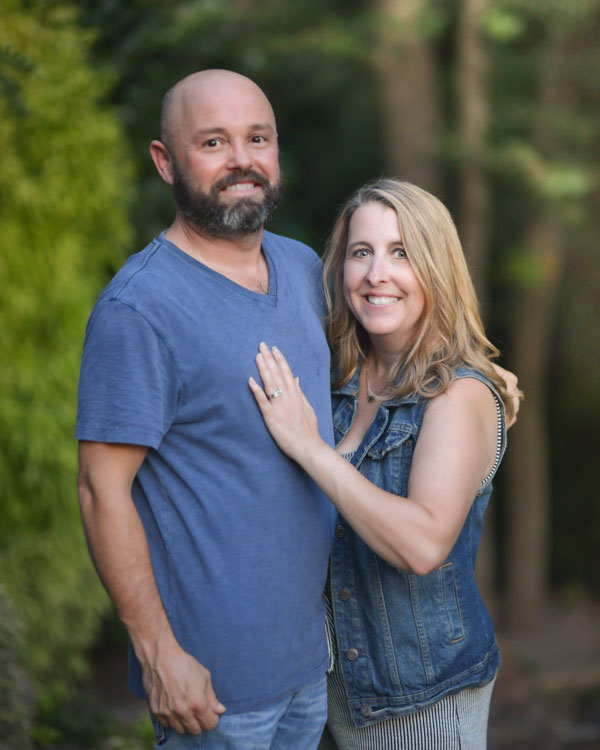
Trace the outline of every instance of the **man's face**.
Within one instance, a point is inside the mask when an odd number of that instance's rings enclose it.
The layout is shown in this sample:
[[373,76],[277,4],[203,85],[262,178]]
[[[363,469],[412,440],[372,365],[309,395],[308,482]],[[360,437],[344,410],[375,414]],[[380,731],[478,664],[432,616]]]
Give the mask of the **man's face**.
[[258,232],[271,217],[282,196],[282,181],[279,165],[276,126],[271,108],[264,94],[251,83],[234,79],[225,81],[223,86],[205,86],[200,90],[191,90],[181,101],[179,121],[173,135],[173,145],[170,150],[173,194],[178,209],[200,232],[217,237],[239,236]]

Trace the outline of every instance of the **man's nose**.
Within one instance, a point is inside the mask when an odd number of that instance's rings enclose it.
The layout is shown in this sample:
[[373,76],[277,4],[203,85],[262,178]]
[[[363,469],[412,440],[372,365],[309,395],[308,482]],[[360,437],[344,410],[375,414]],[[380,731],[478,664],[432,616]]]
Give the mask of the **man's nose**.
[[245,142],[234,142],[232,144],[228,162],[228,167],[231,169],[249,169],[253,164],[253,160]]

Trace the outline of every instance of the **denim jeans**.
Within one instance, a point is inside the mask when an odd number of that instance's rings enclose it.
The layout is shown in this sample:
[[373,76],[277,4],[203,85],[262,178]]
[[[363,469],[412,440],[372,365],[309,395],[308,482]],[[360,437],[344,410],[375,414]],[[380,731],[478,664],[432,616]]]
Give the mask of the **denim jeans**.
[[327,716],[327,696],[326,679],[324,675],[319,681],[299,690],[290,696],[265,709],[241,714],[223,714],[220,718],[217,728],[199,735],[179,734],[172,729],[163,727],[151,716],[155,731],[156,741],[155,750],[293,750],[314,750],[318,745]]

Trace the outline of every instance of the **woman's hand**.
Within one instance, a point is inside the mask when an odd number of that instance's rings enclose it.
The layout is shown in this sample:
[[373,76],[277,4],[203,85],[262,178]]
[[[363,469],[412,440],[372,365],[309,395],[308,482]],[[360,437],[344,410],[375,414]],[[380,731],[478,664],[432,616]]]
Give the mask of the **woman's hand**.
[[263,383],[264,389],[250,376],[249,384],[268,429],[282,451],[291,458],[301,463],[311,449],[322,442],[319,434],[317,419],[313,409],[300,388],[299,379],[295,378],[283,354],[274,346],[271,351],[264,342],[259,345],[259,353],[255,359]]

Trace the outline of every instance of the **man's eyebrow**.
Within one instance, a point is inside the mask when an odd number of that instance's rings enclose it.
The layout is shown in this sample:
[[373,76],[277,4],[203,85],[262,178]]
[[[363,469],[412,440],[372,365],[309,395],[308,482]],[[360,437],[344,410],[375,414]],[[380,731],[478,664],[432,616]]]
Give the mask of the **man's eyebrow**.
[[[194,140],[210,135],[221,135],[227,133],[227,129],[220,126],[201,128],[194,133]],[[264,131],[275,132],[273,126],[268,123],[257,123],[252,125],[248,129],[249,132]]]

